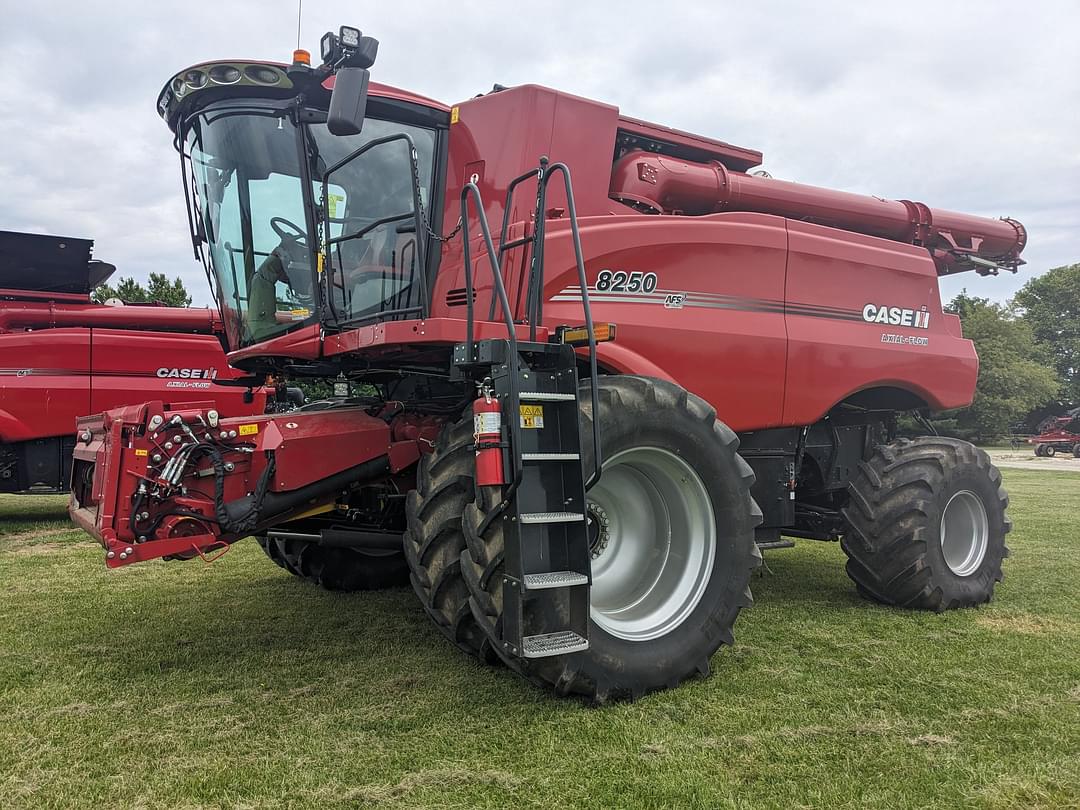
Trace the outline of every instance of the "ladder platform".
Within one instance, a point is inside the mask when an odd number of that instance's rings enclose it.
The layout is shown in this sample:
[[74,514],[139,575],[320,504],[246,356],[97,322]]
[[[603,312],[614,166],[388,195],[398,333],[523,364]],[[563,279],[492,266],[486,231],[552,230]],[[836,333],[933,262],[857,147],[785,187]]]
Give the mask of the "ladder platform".
[[524,637],[522,644],[522,653],[525,658],[537,658],[563,655],[587,650],[589,646],[589,641],[573,631],[567,630],[558,632]]
[[580,455],[576,453],[541,452],[535,453],[521,453],[522,460],[526,462],[552,462],[575,461],[580,460]]
[[577,398],[575,394],[571,393],[541,392],[519,392],[519,401],[573,401]]
[[585,518],[584,514],[571,512],[539,512],[535,513],[522,513],[519,521],[523,524],[542,524],[583,522]]
[[553,572],[534,574],[526,574],[523,578],[524,585],[526,590],[538,590],[554,588],[568,587],[587,584],[589,579],[586,575],[572,571],[558,571]]

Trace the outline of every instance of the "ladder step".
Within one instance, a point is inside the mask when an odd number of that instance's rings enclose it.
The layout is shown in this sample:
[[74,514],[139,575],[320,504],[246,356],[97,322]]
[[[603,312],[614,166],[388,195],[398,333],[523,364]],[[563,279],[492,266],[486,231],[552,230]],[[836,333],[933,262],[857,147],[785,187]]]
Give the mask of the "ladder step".
[[588,640],[570,630],[539,635],[527,636],[523,639],[523,646],[522,653],[524,658],[536,658],[562,655],[586,650],[589,646]]
[[521,457],[523,461],[551,461],[555,462],[570,461],[578,461],[580,457],[578,453],[539,452],[541,453],[522,453]]
[[523,524],[538,524],[579,522],[584,521],[585,517],[582,513],[562,512],[540,512],[536,513],[522,513],[519,521]]
[[583,574],[572,571],[559,571],[536,574],[525,574],[524,579],[525,590],[536,590],[567,587],[588,584],[588,577]]
[[571,393],[530,392],[521,392],[519,395],[519,401],[571,401],[576,399],[576,395]]

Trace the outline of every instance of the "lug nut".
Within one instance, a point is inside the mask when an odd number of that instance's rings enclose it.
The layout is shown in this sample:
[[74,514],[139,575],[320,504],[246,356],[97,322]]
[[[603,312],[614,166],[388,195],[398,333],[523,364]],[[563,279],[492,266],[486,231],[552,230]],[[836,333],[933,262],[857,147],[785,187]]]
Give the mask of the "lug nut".
[[237,436],[237,431],[235,430],[230,430],[228,434],[229,438],[236,438]]
[[114,559],[115,557],[115,552],[111,550],[107,552],[107,559]]
[[129,555],[133,554],[133,547],[129,546],[125,548],[125,553]]
[[173,437],[173,442],[177,444],[181,444],[183,437],[178,434]]
[[127,554],[123,552],[120,555],[120,559],[123,560],[124,560],[127,558]]
[[235,464],[232,462],[226,462],[224,467],[227,472],[232,472],[235,468]]
[[220,440],[221,439],[226,439],[230,436],[229,435],[228,431],[222,430],[219,435]]
[[164,445],[164,449],[166,450],[170,450],[174,447],[173,446],[172,442],[171,442],[166,441]]
[[162,459],[162,458],[161,454],[154,454],[152,458],[154,463],[160,463]]

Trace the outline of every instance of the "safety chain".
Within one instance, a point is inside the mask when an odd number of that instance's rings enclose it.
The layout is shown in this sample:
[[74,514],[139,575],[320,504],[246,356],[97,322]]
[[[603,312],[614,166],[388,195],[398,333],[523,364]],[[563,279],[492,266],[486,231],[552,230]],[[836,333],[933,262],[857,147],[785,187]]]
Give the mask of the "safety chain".
[[461,229],[463,225],[463,221],[460,216],[454,228],[448,235],[443,236],[433,229],[426,212],[423,201],[423,195],[420,181],[419,172],[415,169],[419,166],[415,149],[412,152],[412,159],[410,169],[413,179],[416,197],[418,204],[420,218],[429,236],[442,243],[446,243],[453,239]]

